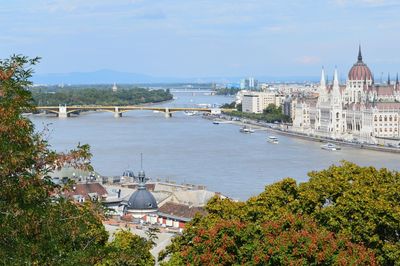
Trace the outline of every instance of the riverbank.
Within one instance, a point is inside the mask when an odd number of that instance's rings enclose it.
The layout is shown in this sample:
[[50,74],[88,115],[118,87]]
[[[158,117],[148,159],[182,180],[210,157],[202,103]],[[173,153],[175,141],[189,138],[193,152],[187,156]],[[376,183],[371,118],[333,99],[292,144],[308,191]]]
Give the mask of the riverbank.
[[369,144],[361,144],[348,142],[340,140],[335,140],[327,138],[316,136],[309,135],[291,131],[288,129],[281,128],[282,124],[269,124],[248,119],[234,120],[238,117],[227,115],[226,114],[221,116],[204,116],[206,119],[213,120],[228,122],[239,126],[250,125],[257,130],[263,130],[273,132],[277,134],[298,138],[315,142],[319,142],[324,143],[328,142],[344,146],[355,148],[371,150],[376,151],[393,153],[400,154],[400,148],[394,148],[390,147],[380,146]]

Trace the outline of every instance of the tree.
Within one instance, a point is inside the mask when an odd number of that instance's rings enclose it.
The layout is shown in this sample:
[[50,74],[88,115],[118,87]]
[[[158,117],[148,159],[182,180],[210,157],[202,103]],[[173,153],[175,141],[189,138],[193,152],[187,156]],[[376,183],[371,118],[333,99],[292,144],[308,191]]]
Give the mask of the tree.
[[374,252],[361,245],[354,244],[344,237],[338,236],[319,226],[310,217],[288,214],[260,224],[235,220],[218,219],[215,223],[196,222],[192,224],[183,235],[172,241],[178,245],[173,245],[174,249],[170,249],[172,259],[163,265],[376,265]]
[[156,246],[156,242],[155,242],[158,238],[157,233],[160,233],[160,229],[152,226],[148,228],[145,233],[147,237],[149,242],[150,242],[152,246]]
[[[259,243],[255,236],[246,238],[240,233],[229,235],[236,230],[252,232],[253,228],[263,228],[267,224],[273,225],[278,233],[258,231],[265,234],[265,241],[270,241],[269,237],[273,233],[273,243],[282,248],[278,256],[294,258],[299,254],[306,261],[302,264],[311,264],[314,258],[289,247],[297,247],[298,239],[291,237],[298,233],[297,229],[293,231],[291,227],[285,227],[293,234],[284,236],[284,232],[279,231],[280,226],[288,223],[312,226],[303,228],[310,239],[324,239],[327,235],[342,248],[332,253],[332,246],[327,243],[318,245],[323,247],[318,252],[331,253],[324,261],[325,265],[339,264],[348,265],[351,261],[355,265],[361,264],[400,265],[400,173],[383,169],[376,169],[372,167],[361,167],[349,162],[344,162],[338,166],[332,166],[326,170],[309,172],[310,180],[298,185],[294,179],[287,178],[271,185],[266,186],[265,191],[245,202],[234,202],[228,199],[212,198],[206,207],[208,214],[204,217],[197,217],[187,225],[182,236],[175,239],[165,252],[161,254],[161,259],[170,256],[172,262],[196,263],[203,258],[216,259],[218,254],[226,254],[227,258],[232,256],[237,259],[234,263],[244,264],[249,263],[256,257],[246,257],[233,246],[237,245],[249,247],[262,246],[266,243]],[[233,236],[235,245],[231,246],[223,245],[225,237]],[[354,258],[353,247],[361,253],[361,257]],[[288,241],[288,245],[283,245],[281,241],[282,237]],[[290,263],[281,261],[273,261],[278,265]],[[347,260],[342,262],[336,259],[341,256]],[[218,264],[230,263],[226,262],[214,261]],[[245,251],[254,254],[252,249]],[[193,254],[199,253],[198,258]],[[292,223],[293,218],[296,222]]]
[[35,133],[31,121],[23,117],[22,113],[32,111],[33,106],[31,94],[27,88],[32,84],[29,80],[32,73],[31,67],[38,62],[38,58],[30,59],[24,56],[17,55],[5,60],[0,60],[0,220],[0,263],[6,265],[93,265],[99,262],[108,252],[107,245],[108,235],[102,223],[103,207],[95,203],[87,202],[83,205],[75,203],[63,197],[63,191],[68,189],[68,186],[61,187],[54,184],[46,176],[52,171],[63,166],[72,166],[76,168],[91,170],[90,161],[91,154],[88,145],[79,145],[76,149],[64,154],[59,154],[50,150],[48,144],[39,133]]
[[388,170],[384,168],[379,170],[372,167],[361,167],[349,162],[344,162],[339,166],[334,166],[322,171],[315,171],[310,173],[310,180],[299,185],[299,196],[300,210],[313,216],[319,223],[328,229],[348,236],[353,242],[362,243],[376,251],[378,260],[383,265],[400,265],[400,173]]
[[221,106],[221,108],[232,109],[236,108],[236,103],[234,100],[233,102],[224,104]]
[[236,107],[237,111],[242,112],[242,103],[240,103],[236,105]]
[[118,230],[114,235],[114,239],[111,243],[107,244],[106,255],[97,265],[99,266],[130,265],[134,266],[135,265],[154,265],[154,259],[149,250],[151,249],[152,243],[141,237],[133,234],[127,230]]

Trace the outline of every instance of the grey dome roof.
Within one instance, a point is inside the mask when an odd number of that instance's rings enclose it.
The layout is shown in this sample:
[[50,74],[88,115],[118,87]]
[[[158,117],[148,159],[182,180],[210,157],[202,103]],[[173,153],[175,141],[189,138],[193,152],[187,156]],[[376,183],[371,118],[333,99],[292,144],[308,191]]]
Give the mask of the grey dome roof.
[[135,178],[134,172],[132,170],[128,169],[124,171],[122,175],[123,176],[127,177],[131,177]]
[[137,191],[132,194],[128,201],[127,208],[133,210],[153,210],[158,208],[156,200],[152,193],[148,191],[145,187],[140,187]]

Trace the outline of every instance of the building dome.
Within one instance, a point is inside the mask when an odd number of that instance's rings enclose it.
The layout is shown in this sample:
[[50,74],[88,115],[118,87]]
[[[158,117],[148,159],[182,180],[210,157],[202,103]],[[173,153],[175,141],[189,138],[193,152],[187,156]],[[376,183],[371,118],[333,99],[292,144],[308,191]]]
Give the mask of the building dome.
[[138,176],[139,180],[139,185],[138,190],[133,193],[130,197],[127,204],[127,209],[133,211],[155,211],[158,209],[157,202],[155,198],[152,194],[152,193],[147,190],[145,184],[145,175],[143,171],[140,171]]
[[124,177],[136,178],[135,177],[134,172],[132,170],[128,169],[124,171],[122,175]]
[[136,210],[140,211],[145,210],[153,210],[158,208],[156,200],[152,193],[147,190],[147,189],[139,187],[137,191],[132,194],[128,201],[127,206],[128,210]]
[[369,68],[362,60],[361,48],[360,46],[358,56],[358,60],[352,67],[349,72],[348,77],[349,80],[363,80],[361,81],[368,80],[372,80],[372,74]]

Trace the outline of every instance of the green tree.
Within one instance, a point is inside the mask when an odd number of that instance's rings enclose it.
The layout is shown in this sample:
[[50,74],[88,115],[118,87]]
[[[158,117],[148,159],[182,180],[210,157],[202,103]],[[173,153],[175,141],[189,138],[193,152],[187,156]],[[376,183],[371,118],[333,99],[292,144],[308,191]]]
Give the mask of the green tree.
[[75,203],[63,197],[63,193],[69,186],[59,187],[45,177],[52,171],[63,166],[71,166],[91,171],[90,160],[91,156],[88,145],[82,145],[68,153],[60,154],[50,150],[48,144],[40,134],[34,132],[33,124],[26,118],[22,114],[33,110],[31,94],[27,88],[32,84],[29,80],[32,73],[31,67],[38,62],[38,58],[32,59],[17,55],[5,60],[0,60],[0,180],[1,184],[0,197],[0,263],[4,265],[94,265],[108,252],[107,247],[108,234],[102,224],[103,208],[98,204],[87,202],[83,205]]
[[213,223],[207,223],[198,220],[189,227],[183,235],[173,240],[173,248],[168,251],[172,254],[171,260],[163,265],[294,265],[376,265],[374,252],[361,245],[351,243],[347,238],[338,236],[319,226],[309,217],[289,214],[280,216],[272,220],[260,223],[247,222],[236,220],[219,219]]
[[107,244],[106,252],[106,256],[98,263],[95,265],[102,266],[115,266],[121,265],[127,266],[144,265],[154,265],[154,258],[149,251],[153,245],[151,241],[146,240],[146,239],[139,236],[133,234],[127,230],[118,230],[114,235],[114,239],[111,243]]
[[311,172],[309,181],[299,185],[299,194],[300,210],[313,216],[322,225],[332,231],[343,234],[351,238],[353,242],[363,243],[376,251],[378,260],[383,265],[400,265],[400,173],[388,170],[384,168],[379,170],[372,167],[361,167],[349,162],[344,162],[339,166],[334,166],[322,171]]
[[153,245],[151,246],[156,246],[156,242],[155,242],[158,238],[157,232],[158,233],[160,233],[160,229],[152,226],[148,228],[145,233],[149,242]]
[[77,87],[59,89],[61,88],[48,88],[42,91],[42,87],[36,88],[31,88],[34,105],[57,106],[60,104],[73,105],[133,105],[145,103],[152,103],[171,100],[173,96],[168,90],[150,90],[142,88],[122,88],[115,92],[110,89],[105,89],[100,86],[93,87]]
[[[217,259],[217,254],[226,254],[231,259],[232,253],[237,260],[233,263],[244,264],[251,264],[254,258],[245,257],[236,248],[222,244],[224,237],[234,237],[235,245],[251,247],[265,245],[258,242],[256,237],[244,238],[238,230],[227,226],[241,225],[240,232],[263,226],[271,222],[278,223],[277,227],[294,219],[301,224],[313,225],[305,229],[310,240],[329,235],[334,243],[340,243],[341,248],[333,253],[329,253],[333,247],[328,244],[318,244],[319,252],[330,254],[322,264],[327,265],[339,264],[346,265],[372,264],[376,263],[382,265],[400,265],[400,173],[383,169],[376,169],[372,167],[361,167],[349,162],[344,162],[338,166],[333,166],[325,170],[311,172],[309,181],[299,184],[295,180],[288,178],[267,186],[261,194],[251,198],[245,202],[235,202],[228,199],[212,198],[206,207],[208,214],[203,217],[197,217],[186,227],[182,237],[175,238],[172,243],[161,255],[160,259],[170,256],[172,262],[195,263],[202,259]],[[299,249],[289,249],[298,245],[298,240],[287,236],[288,245],[278,241],[274,233],[273,243],[279,243],[282,253],[276,253],[283,258],[296,258],[297,254],[302,254],[303,265],[311,264],[314,259],[303,253],[299,253]],[[360,258],[352,256],[354,247],[361,252]],[[285,261],[273,261],[277,265],[289,264]],[[271,231],[265,235],[265,241],[270,241]],[[341,256],[346,260],[342,262],[337,259]],[[229,235],[234,231],[238,231],[237,235]],[[218,264],[224,264],[222,261],[212,261]],[[225,264],[232,264],[229,258]],[[213,233],[216,229],[219,233]],[[298,234],[293,230],[294,235]],[[222,240],[221,245],[217,244]]]
[[236,103],[234,100],[233,102],[224,104],[221,106],[221,108],[232,109],[236,108]]

